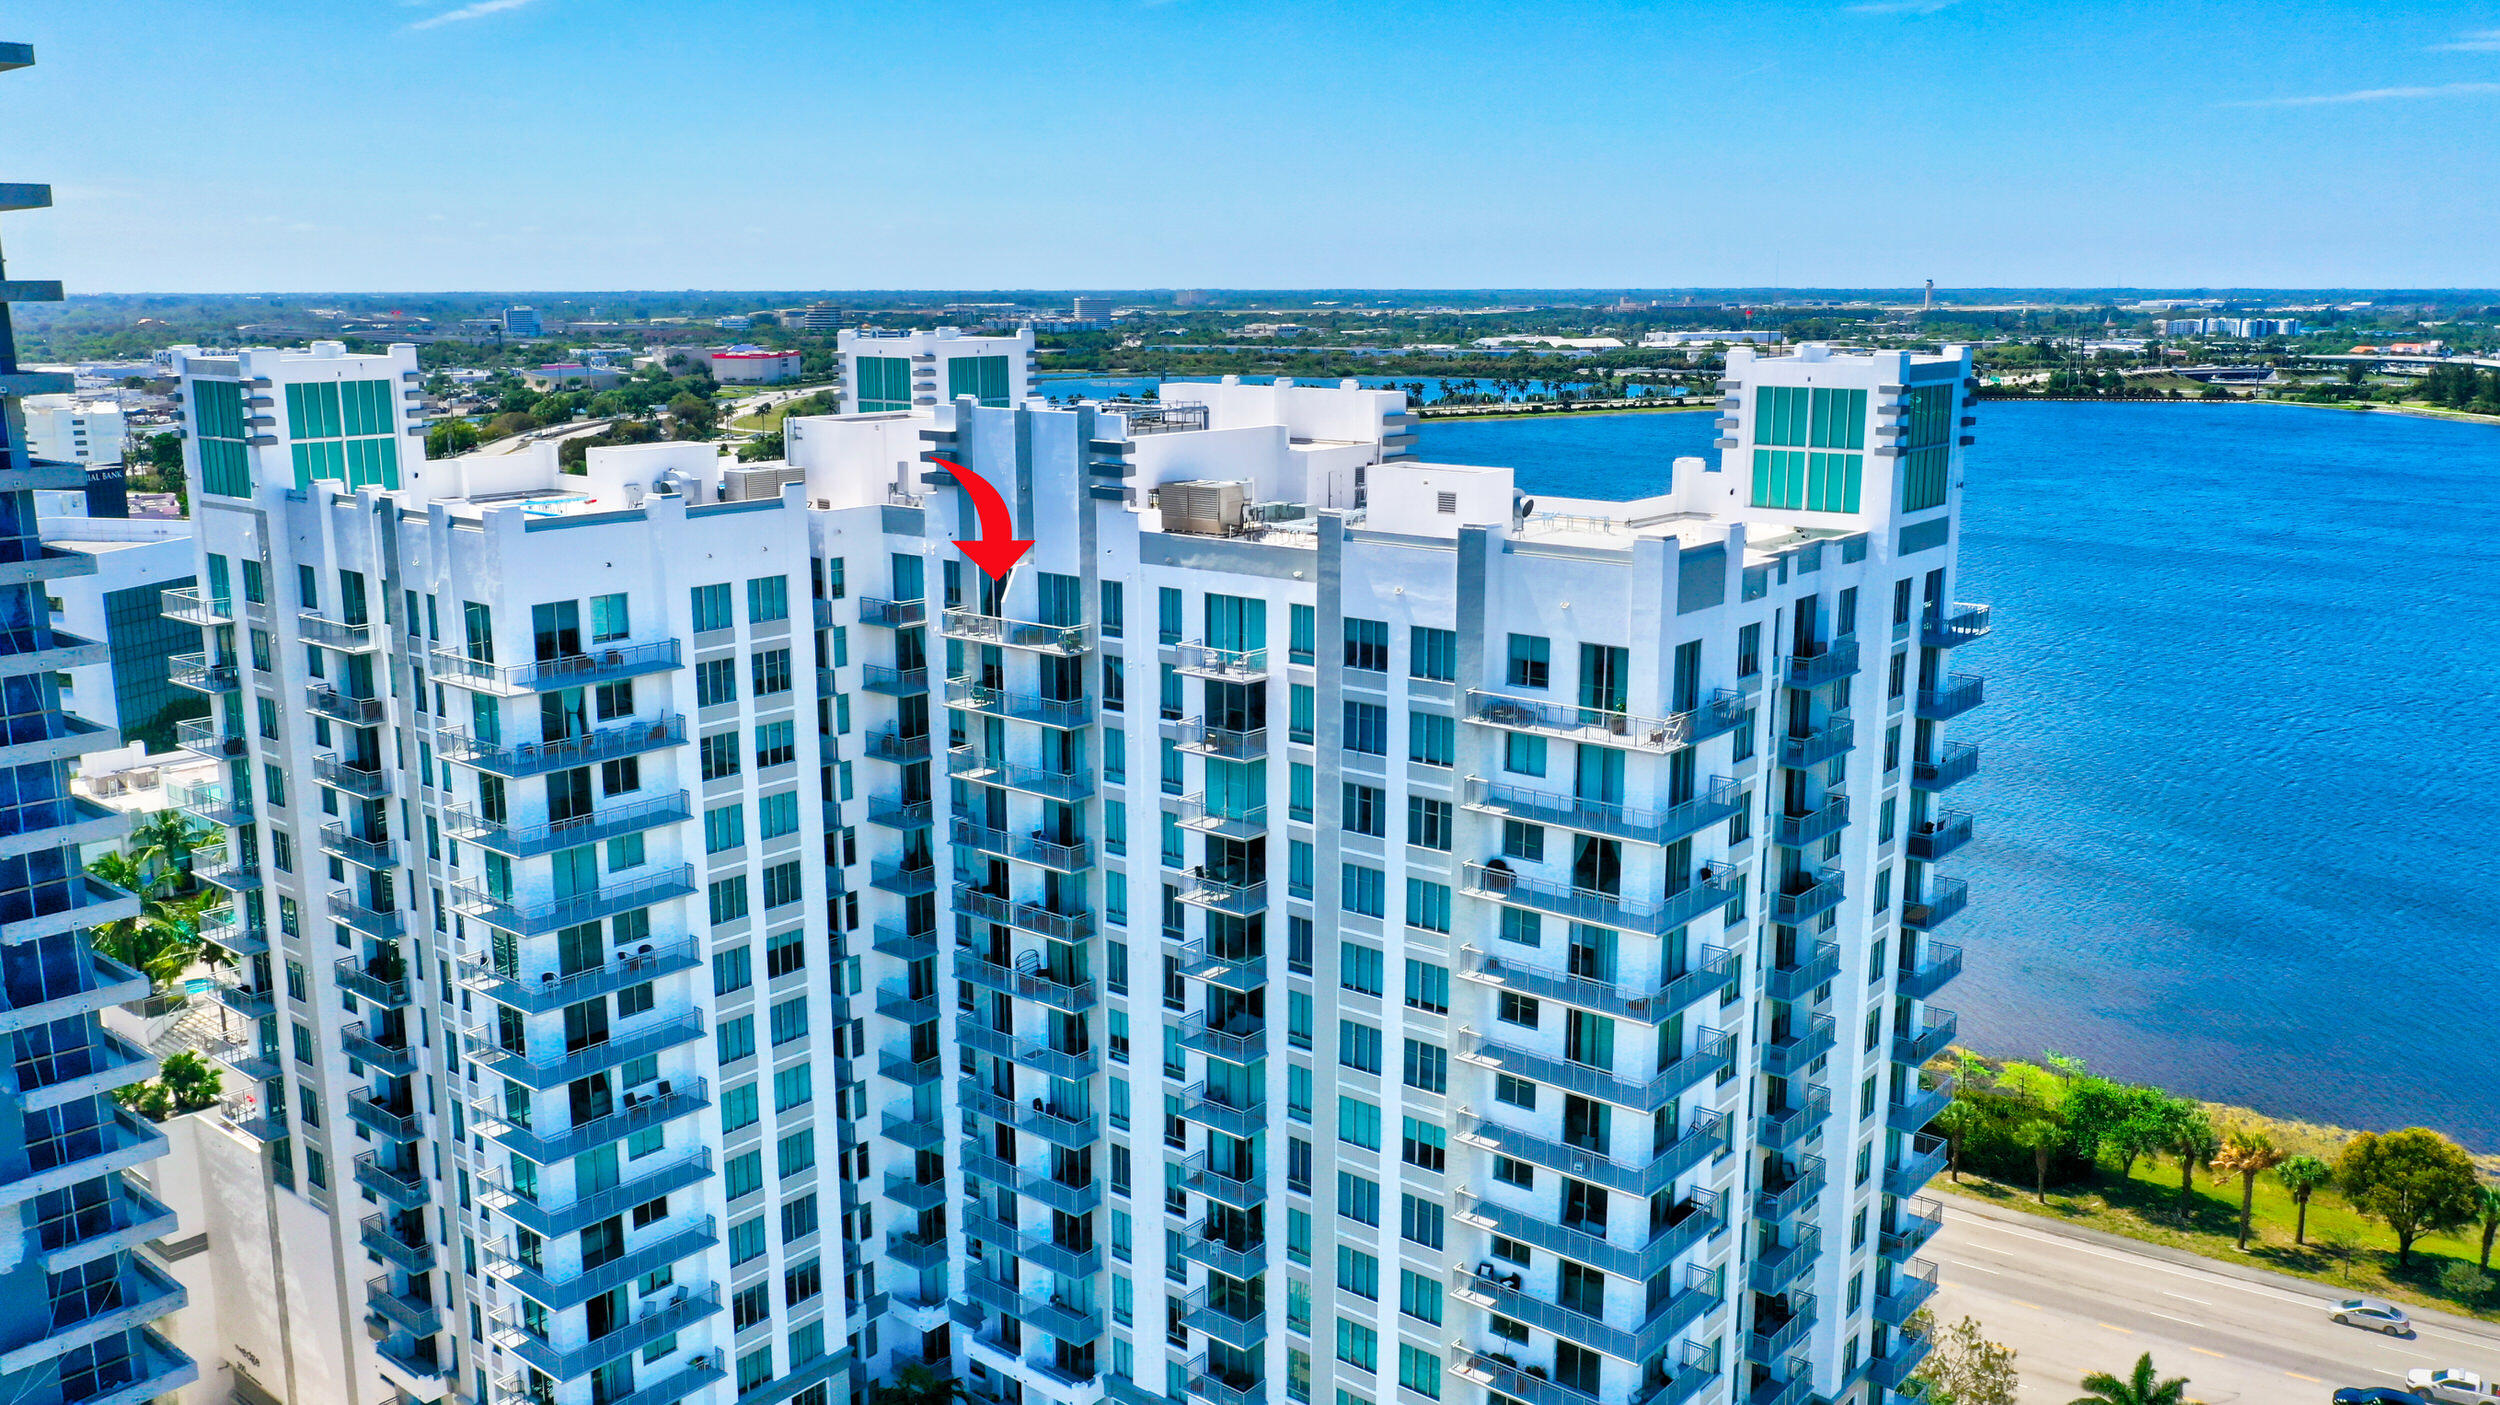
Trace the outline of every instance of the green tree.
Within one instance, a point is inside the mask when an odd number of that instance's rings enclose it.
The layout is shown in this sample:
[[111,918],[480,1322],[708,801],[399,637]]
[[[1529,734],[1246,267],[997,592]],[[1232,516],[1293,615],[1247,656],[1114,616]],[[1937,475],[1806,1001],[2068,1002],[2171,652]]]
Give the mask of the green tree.
[[2223,1136],[2220,1148],[2209,1163],[2217,1174],[2236,1174],[2242,1179],[2243,1193],[2238,1232],[2238,1249],[2247,1250],[2253,1211],[2253,1186],[2258,1175],[2282,1164],[2287,1156],[2261,1132],[2235,1127]]
[[2066,1140],[2064,1127],[2056,1117],[2044,1109],[2036,1109],[2015,1124],[2011,1131],[2011,1137],[2015,1144],[2029,1151],[2034,1163],[2036,1196],[2040,1203],[2046,1204],[2045,1188],[2049,1168],[2055,1152]]
[[2494,1247],[2495,1236],[2500,1236],[2500,1187],[2486,1185],[2479,1187],[2476,1216],[2481,1228],[2480,1254],[2479,1263],[2481,1268],[2488,1272]]
[[212,837],[208,829],[173,809],[158,811],[134,824],[125,841],[125,849],[151,887],[165,883],[172,892],[188,893],[196,887],[192,874],[194,854]]
[[2316,1156],[2303,1154],[2289,1157],[2277,1169],[2278,1177],[2292,1196],[2296,1207],[2296,1244],[2305,1245],[2306,1216],[2311,1199],[2317,1190],[2331,1183],[2336,1176],[2333,1167]]
[[783,431],[776,429],[740,444],[735,451],[740,462],[753,462],[782,458],[786,449]]
[[1934,1345],[1912,1377],[1925,1384],[1927,1405],[2017,1405],[2019,1386],[2016,1351],[1986,1338],[1977,1320],[1967,1316],[1950,1328],[1936,1328],[1932,1312],[1922,1308],[1907,1324],[1908,1332],[1928,1336]]
[[428,430],[426,438],[426,456],[430,459],[442,459],[465,453],[475,448],[480,441],[479,431],[475,425],[466,419],[452,418],[437,423]]
[[2398,1238],[2398,1268],[2409,1267],[2410,1250],[2420,1235],[2457,1229],[2477,1218],[2481,1190],[2473,1161],[2461,1146],[2429,1129],[2411,1128],[2385,1134],[2360,1133],[2346,1146],[2338,1164],[2338,1186],[2357,1210],[2383,1220]]
[[967,1398],[959,1382],[925,1364],[907,1361],[896,1369],[892,1380],[874,1383],[874,1405],[952,1405]]
[[675,427],[674,437],[682,439],[707,439],[712,436],[717,418],[717,407],[711,399],[681,389],[666,405]]
[[2184,1405],[2188,1378],[2158,1379],[2150,1352],[2142,1354],[2129,1376],[2123,1379],[2105,1372],[2097,1372],[2083,1378],[2081,1384],[2087,1393],[2069,1405]]
[[204,952],[197,933],[198,915],[209,895],[180,896],[169,893],[161,882],[152,882],[135,861],[120,853],[105,854],[89,866],[89,871],[105,882],[140,896],[141,908],[137,915],[101,924],[93,929],[92,944],[102,954],[149,977],[158,990],[169,989]]
[[1933,1124],[1935,1130],[1945,1138],[1948,1155],[1948,1172],[1951,1180],[1958,1185],[1962,1153],[1968,1137],[1985,1126],[1988,1120],[1985,1111],[1967,1094],[1967,1085],[1957,1084],[1954,1098],[1936,1114]]
[[178,1111],[189,1112],[204,1109],[216,1101],[222,1090],[222,1072],[195,1051],[182,1050],[166,1056],[162,1062],[158,1081],[168,1090]]
[[2184,1216],[2189,1208],[2195,1170],[2199,1164],[2211,1159],[2219,1148],[2219,1140],[2210,1119],[2200,1107],[2190,1100],[2170,1098],[2161,1115],[2167,1150],[2179,1158],[2181,1174],[2177,1211]]

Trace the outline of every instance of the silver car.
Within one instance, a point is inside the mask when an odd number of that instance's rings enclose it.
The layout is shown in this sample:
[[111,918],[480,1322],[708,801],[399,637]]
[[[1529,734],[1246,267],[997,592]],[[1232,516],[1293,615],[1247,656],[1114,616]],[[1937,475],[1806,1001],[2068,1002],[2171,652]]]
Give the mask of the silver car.
[[2409,1336],[2413,1330],[2405,1313],[2393,1304],[2369,1298],[2353,1298],[2337,1303],[2331,1311],[2332,1320],[2341,1324],[2363,1327],[2397,1336]]

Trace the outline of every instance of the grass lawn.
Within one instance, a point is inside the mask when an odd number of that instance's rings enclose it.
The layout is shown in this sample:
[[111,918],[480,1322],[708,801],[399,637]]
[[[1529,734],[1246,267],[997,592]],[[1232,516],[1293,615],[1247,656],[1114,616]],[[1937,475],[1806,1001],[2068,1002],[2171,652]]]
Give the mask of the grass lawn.
[[2222,1183],[2200,1166],[2185,1216],[2178,1213],[2178,1162],[2141,1160],[2124,1183],[2105,1165],[2097,1185],[2052,1186],[2044,1206],[2029,1184],[2002,1182],[1964,1172],[1959,1185],[1940,1175],[1932,1189],[2205,1256],[2303,1277],[2334,1288],[2500,1321],[2500,1295],[2487,1291],[2471,1302],[2455,1297],[2440,1284],[2440,1273],[2454,1262],[2474,1266],[2480,1255],[2480,1227],[2449,1236],[2425,1236],[2415,1242],[2410,1266],[2397,1272],[2395,1236],[2381,1223],[2360,1215],[2331,1190],[2318,1191],[2309,1204],[2306,1247],[2293,1243],[2295,1208],[2290,1195],[2270,1173],[2258,1177],[2249,1251],[2235,1247],[2241,1185],[2235,1176]]

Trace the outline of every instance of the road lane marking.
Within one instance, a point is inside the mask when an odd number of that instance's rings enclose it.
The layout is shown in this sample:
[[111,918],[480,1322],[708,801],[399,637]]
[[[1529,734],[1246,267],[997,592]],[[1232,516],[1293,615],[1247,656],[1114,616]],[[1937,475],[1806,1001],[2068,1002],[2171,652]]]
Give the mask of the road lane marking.
[[2136,1334],[2133,1330],[2105,1322],[2100,1322],[2096,1324],[2105,1329],[2129,1335]]
[[2313,1383],[2323,1383],[2322,1379],[2294,1372],[2287,1371],[2282,1373],[2291,1378]]
[[2220,1359],[2228,1359],[2224,1353],[2203,1348],[2190,1346],[2190,1350],[2197,1353]]
[[2163,1290],[2163,1295],[2202,1305],[2211,1306],[2210,1300],[2197,1298],[2184,1294]]
[[2207,1271],[2193,1270],[2166,1264],[2145,1255],[2112,1251],[2065,1237],[2018,1230],[1974,1220],[1969,1227],[1980,1232],[1989,1232],[2051,1244],[2129,1265],[2196,1279],[2255,1295],[2309,1307],[2339,1301],[2331,1296],[2305,1296],[2244,1283]]
[[2166,1320],[2202,1329],[2206,1324],[2198,1320],[2181,1317],[2147,1309],[2149,1315]]
[[2037,1304],[2017,1299],[2008,1299],[2018,1305],[2037,1311],[2046,1311],[2046,1309]]

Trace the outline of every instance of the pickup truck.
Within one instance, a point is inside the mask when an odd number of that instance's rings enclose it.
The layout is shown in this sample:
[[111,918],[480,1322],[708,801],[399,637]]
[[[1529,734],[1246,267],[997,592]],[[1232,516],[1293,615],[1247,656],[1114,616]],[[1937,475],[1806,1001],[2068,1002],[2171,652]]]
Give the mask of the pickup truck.
[[2500,1405],[2500,1382],[2488,1382],[2473,1373],[2451,1370],[2414,1369],[2407,1374],[2407,1389],[2441,1405]]

